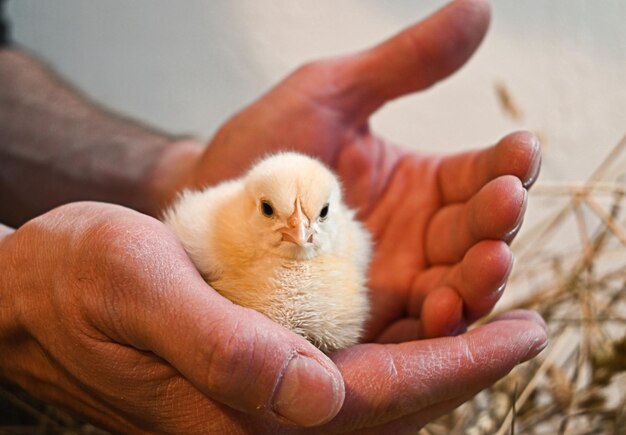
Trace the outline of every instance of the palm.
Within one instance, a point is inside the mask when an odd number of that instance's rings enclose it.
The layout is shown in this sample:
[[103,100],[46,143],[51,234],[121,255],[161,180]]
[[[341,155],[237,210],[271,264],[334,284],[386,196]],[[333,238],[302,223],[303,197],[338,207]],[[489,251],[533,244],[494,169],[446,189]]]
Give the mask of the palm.
[[352,56],[315,62],[298,70],[256,102],[229,120],[212,140],[196,172],[196,184],[211,184],[239,175],[261,156],[281,150],[295,150],[318,157],[336,170],[343,182],[348,203],[355,208],[374,236],[376,245],[370,275],[373,309],[366,340],[399,341],[454,333],[489,311],[498,298],[512,261],[506,242],[512,238],[523,214],[525,191],[536,175],[539,159],[537,143],[530,134],[511,135],[493,147],[456,156],[421,155],[396,148],[370,132],[368,117],[390,99],[427,87],[451,73],[464,63],[480,41],[487,26],[483,12],[475,14],[478,20],[473,27],[468,24],[465,6],[472,7],[471,3],[459,3],[410,28],[371,50]]
[[[525,191],[520,180],[525,178],[534,158],[529,136],[521,135],[508,137],[496,147],[480,152],[444,157],[399,151],[380,139],[366,133],[342,149],[345,155],[337,169],[343,178],[353,182],[347,186],[347,196],[361,211],[361,216],[374,236],[376,249],[371,268],[370,285],[372,289],[373,311],[368,338],[380,341],[400,341],[448,334],[461,330],[466,324],[487,313],[497,301],[511,265],[511,256],[506,244],[516,232],[523,214]],[[361,165],[354,165],[355,154],[362,154],[365,147],[371,148],[366,155],[379,157]],[[493,165],[484,165],[485,159],[491,159]]]
[[456,2],[372,50],[344,58],[315,62],[297,71],[256,102],[229,120],[216,134],[191,175],[197,185],[213,184],[242,174],[256,160],[266,154],[283,150],[296,150],[322,159],[341,176],[347,200],[372,232],[376,244],[370,272],[373,310],[365,341],[405,342],[395,346],[364,344],[344,349],[331,356],[346,385],[346,398],[341,411],[322,432],[331,433],[332,427],[344,430],[366,427],[386,433],[413,428],[455,407],[545,346],[545,331],[541,321],[529,313],[509,313],[500,320],[456,337],[414,342],[416,338],[440,336],[456,332],[492,308],[508,275],[511,259],[507,243],[516,233],[518,218],[524,214],[525,190],[535,179],[540,158],[536,141],[530,134],[511,135],[493,147],[456,156],[421,155],[397,148],[371,133],[367,119],[376,109],[395,97],[426,88],[456,70],[471,55],[484,34],[489,18],[487,3],[470,0]]
[[[460,156],[442,157],[411,153],[392,146],[369,132],[366,120],[348,120],[338,108],[333,95],[327,100],[320,99],[319,73],[312,66],[297,72],[259,101],[231,119],[214,138],[203,159],[205,165],[217,161],[230,163],[216,167],[200,167],[201,183],[213,183],[239,174],[263,154],[280,150],[293,149],[320,157],[336,170],[343,182],[348,203],[359,211],[359,216],[367,225],[375,239],[375,250],[370,275],[373,309],[367,340],[395,341],[449,333],[488,311],[497,299],[496,290],[505,279],[511,259],[507,247],[497,242],[482,242],[483,239],[504,239],[514,228],[524,203],[524,190],[518,179],[511,177],[498,178],[479,194],[480,188],[494,178],[509,173],[523,179],[532,162],[533,148],[528,135],[509,138],[495,148]],[[481,283],[461,282],[464,268],[485,267],[489,269]],[[495,208],[477,216],[476,202],[500,204]],[[481,255],[467,256],[465,263],[461,261],[472,248],[482,250]]]
[[[365,165],[366,171],[354,170],[355,166],[349,163],[353,158],[342,158],[347,163],[339,167],[339,174],[345,179],[354,181],[346,186],[347,199],[360,210],[359,217],[363,220],[374,237],[375,249],[370,270],[370,282],[372,305],[372,314],[366,339],[370,340],[377,339],[397,341],[422,336],[421,321],[408,326],[405,319],[408,314],[411,291],[418,278],[431,269],[425,246],[429,224],[442,208],[442,201],[437,187],[436,173],[440,158],[401,152],[370,133],[365,134],[343,148],[346,156],[362,152],[365,143],[370,150],[369,156],[378,156],[378,161],[371,160]],[[406,331],[397,333],[404,336],[390,337],[389,332],[394,333],[394,325],[407,325],[412,331],[412,337],[406,336]],[[416,312],[410,312],[417,319],[422,318],[419,306]],[[438,271],[442,275],[448,274],[450,265]]]

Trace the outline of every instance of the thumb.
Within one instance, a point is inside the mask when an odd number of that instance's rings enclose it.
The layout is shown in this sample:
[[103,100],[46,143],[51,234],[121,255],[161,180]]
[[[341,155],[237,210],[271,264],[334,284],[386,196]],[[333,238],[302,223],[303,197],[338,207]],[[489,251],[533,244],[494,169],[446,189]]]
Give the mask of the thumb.
[[[521,310],[507,313],[496,318],[493,322],[476,328],[459,336],[407,342],[392,345],[364,344],[341,350],[332,356],[343,373],[347,391],[346,401],[340,413],[330,424],[334,426],[364,424],[374,428],[395,422],[395,429],[375,429],[371,433],[396,433],[400,431],[399,427],[415,429],[443,414],[449,412],[506,374],[518,364],[537,355],[547,345],[547,335],[544,321],[535,313]],[[383,378],[384,382],[372,382]]]
[[340,75],[335,83],[343,83],[349,91],[344,93],[340,104],[344,113],[353,114],[361,122],[387,101],[409,93],[424,89],[447,77],[461,67],[477,49],[487,30],[490,18],[490,6],[486,0],[457,0],[442,8],[426,19],[410,27],[375,47],[356,55],[333,60],[335,72]]
[[136,311],[130,314],[129,328],[125,329],[121,339],[136,347],[152,351],[169,362],[199,390],[214,400],[246,413],[269,416],[280,421],[287,420],[300,426],[312,426],[324,423],[334,417],[342,406],[345,392],[341,374],[329,358],[303,338],[282,327],[255,311],[236,305],[219,295],[205,283],[184,253],[176,251],[169,254],[169,259],[175,258],[175,263],[153,281],[158,284],[148,291],[149,296]]

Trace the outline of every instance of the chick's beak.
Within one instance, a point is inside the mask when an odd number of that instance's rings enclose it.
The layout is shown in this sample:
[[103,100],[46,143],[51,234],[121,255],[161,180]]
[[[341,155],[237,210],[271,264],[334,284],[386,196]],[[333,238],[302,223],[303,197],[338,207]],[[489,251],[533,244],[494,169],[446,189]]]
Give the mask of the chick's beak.
[[310,227],[310,222],[309,220],[302,210],[299,199],[298,197],[295,202],[295,209],[292,215],[287,220],[288,226],[281,229],[282,236],[282,240],[291,242],[303,247],[307,243],[312,242],[312,231]]

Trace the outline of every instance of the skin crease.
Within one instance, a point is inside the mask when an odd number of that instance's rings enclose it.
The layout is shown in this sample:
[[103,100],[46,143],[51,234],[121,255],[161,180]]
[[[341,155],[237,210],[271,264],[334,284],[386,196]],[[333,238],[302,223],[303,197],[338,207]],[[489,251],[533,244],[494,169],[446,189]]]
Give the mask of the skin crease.
[[[373,311],[365,343],[325,356],[300,337],[276,325],[258,313],[233,305],[206,286],[172,233],[157,220],[119,206],[93,203],[68,204],[33,220],[0,241],[0,261],[10,273],[0,274],[0,289],[20,289],[0,303],[0,340],[13,346],[1,363],[0,374],[45,400],[62,405],[94,421],[122,432],[219,433],[407,433],[456,407],[524,361],[536,355],[546,344],[545,324],[535,313],[518,311],[457,336],[449,336],[490,311],[500,295],[513,261],[507,244],[519,226],[528,188],[537,177],[540,159],[538,142],[530,133],[515,133],[486,149],[450,156],[417,154],[388,143],[368,130],[367,117],[391,98],[424,89],[455,71],[470,57],[486,33],[490,7],[482,0],[459,0],[379,46],[359,54],[311,63],[300,69],[226,123],[204,151],[188,142],[169,147],[153,172],[149,190],[155,204],[166,205],[181,187],[209,185],[242,174],[259,157],[274,150],[291,149],[317,156],[333,168],[344,182],[346,199],[372,233],[377,244],[369,278]],[[297,407],[317,420],[299,420],[302,425],[321,425],[307,429],[294,426],[281,417]],[[313,370],[320,367],[328,375],[317,378],[288,371],[292,365]],[[297,387],[285,393],[286,379]],[[23,274],[25,264],[38,273]],[[292,402],[277,400],[287,395]]]
[[[428,87],[462,65],[483,37],[489,18],[487,3],[480,1],[463,1],[448,7],[449,13],[442,12],[370,50],[356,55],[311,63],[298,70],[266,95],[231,119],[221,128],[184,183],[197,186],[211,185],[242,174],[251,163],[268,152],[284,149],[293,149],[318,156],[337,172],[344,185],[347,203],[360,211],[359,217],[373,234],[377,246],[370,272],[371,299],[374,308],[365,340],[398,341],[394,334],[401,334],[403,340],[439,336],[457,331],[476,318],[474,306],[491,293],[491,282],[479,284],[470,295],[465,286],[449,287],[446,281],[463,270],[473,270],[483,260],[479,258],[461,261],[469,248],[481,243],[487,257],[506,257],[509,263],[499,266],[495,280],[502,283],[508,275],[512,258],[507,248],[494,241],[511,239],[510,229],[517,228],[526,200],[525,189],[538,172],[539,144],[533,135],[521,132],[506,137],[490,149],[445,157],[412,153],[390,144],[370,131],[366,117],[391,98]],[[432,323],[423,325],[423,315],[405,320],[405,308],[412,292],[423,294],[426,305],[436,301],[439,310]],[[459,30],[448,38],[442,37],[440,26]],[[246,143],[254,144],[254,148],[241,148]],[[216,161],[230,163],[214,167]],[[459,219],[467,224],[458,226]],[[390,52],[394,54],[390,65]]]

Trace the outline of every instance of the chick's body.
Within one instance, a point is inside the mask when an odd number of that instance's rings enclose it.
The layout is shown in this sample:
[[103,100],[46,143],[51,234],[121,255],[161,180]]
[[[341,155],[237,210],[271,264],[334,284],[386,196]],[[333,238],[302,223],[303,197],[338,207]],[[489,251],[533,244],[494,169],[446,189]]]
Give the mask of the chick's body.
[[206,281],[221,294],[237,304],[257,310],[276,322],[303,336],[325,352],[355,344],[360,337],[369,309],[366,285],[366,275],[371,249],[370,235],[354,218],[354,212],[343,203],[339,184],[335,176],[317,160],[295,153],[284,153],[269,157],[256,165],[244,177],[201,191],[186,191],[165,215],[165,223],[173,229]]

